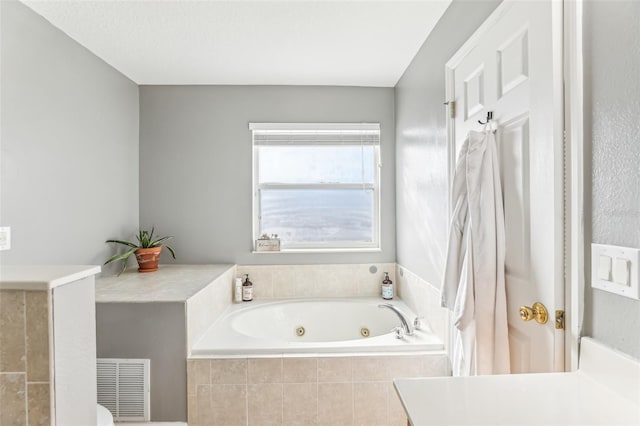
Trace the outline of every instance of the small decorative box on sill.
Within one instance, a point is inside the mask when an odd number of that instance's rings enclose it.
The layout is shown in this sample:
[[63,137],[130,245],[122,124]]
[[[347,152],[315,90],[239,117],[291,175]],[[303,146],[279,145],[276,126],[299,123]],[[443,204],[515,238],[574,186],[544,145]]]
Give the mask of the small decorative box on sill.
[[260,238],[256,240],[256,252],[269,252],[280,251],[280,240],[277,235],[273,235],[270,237],[264,233]]

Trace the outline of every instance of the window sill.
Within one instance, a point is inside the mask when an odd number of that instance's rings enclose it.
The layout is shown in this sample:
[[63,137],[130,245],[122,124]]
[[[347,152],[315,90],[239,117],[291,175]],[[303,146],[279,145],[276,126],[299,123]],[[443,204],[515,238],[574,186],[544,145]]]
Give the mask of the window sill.
[[278,251],[252,251],[252,254],[303,254],[326,253],[373,253],[382,252],[381,248],[333,248],[329,249],[285,249]]

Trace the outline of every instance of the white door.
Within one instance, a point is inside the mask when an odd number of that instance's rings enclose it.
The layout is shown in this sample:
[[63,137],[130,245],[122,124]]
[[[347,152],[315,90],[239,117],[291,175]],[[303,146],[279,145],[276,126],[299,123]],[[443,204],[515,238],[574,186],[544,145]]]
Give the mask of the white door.
[[[497,132],[505,215],[506,239],[506,284],[512,373],[564,371],[564,332],[555,328],[555,310],[564,310],[563,258],[563,129],[562,68],[562,3],[558,1],[515,1],[505,0],[447,64],[447,99],[455,101],[455,115],[450,122],[449,132],[452,162],[469,132],[484,128],[477,120],[485,121],[488,111],[492,111]],[[532,307],[534,302],[541,302],[548,310],[549,318],[546,324],[540,324],[533,320],[526,322],[520,318],[520,306]]]

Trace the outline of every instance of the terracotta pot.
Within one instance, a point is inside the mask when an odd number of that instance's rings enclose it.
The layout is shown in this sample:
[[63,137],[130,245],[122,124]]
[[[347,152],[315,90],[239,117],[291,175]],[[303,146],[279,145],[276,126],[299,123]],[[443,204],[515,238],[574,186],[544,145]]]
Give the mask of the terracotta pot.
[[134,252],[139,265],[138,272],[152,272],[158,270],[158,265],[163,246],[157,246],[159,247],[145,248],[140,248]]

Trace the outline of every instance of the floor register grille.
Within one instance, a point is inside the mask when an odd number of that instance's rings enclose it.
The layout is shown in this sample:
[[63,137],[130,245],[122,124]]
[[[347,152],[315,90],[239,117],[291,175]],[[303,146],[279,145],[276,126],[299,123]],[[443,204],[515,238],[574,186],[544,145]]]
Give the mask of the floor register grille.
[[99,358],[97,362],[97,402],[107,408],[112,414],[115,421],[150,421],[150,373],[150,359],[129,359]]

